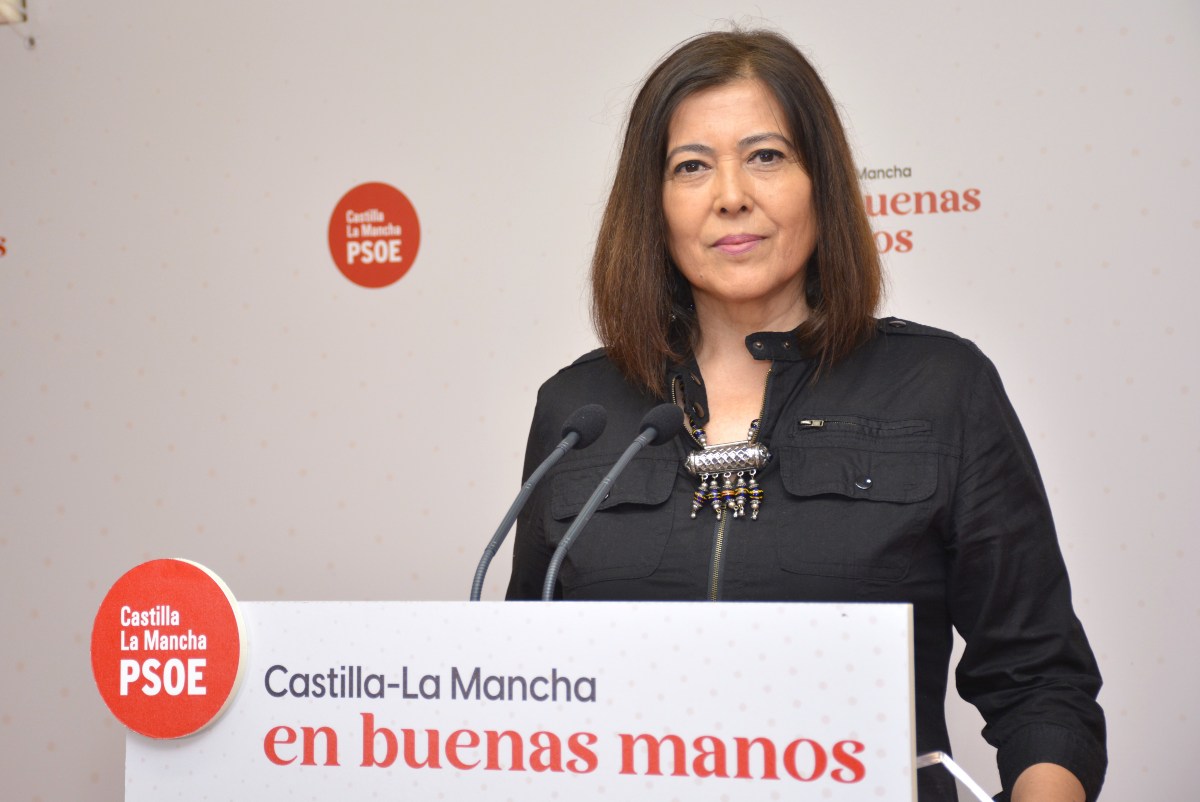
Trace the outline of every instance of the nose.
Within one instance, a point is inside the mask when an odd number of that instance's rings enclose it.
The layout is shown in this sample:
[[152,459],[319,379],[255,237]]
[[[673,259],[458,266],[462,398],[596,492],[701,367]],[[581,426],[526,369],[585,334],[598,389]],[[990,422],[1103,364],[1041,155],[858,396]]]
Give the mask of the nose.
[[714,211],[721,215],[733,215],[750,211],[753,205],[752,193],[749,183],[749,178],[741,167],[740,159],[721,160],[715,171],[714,192]]

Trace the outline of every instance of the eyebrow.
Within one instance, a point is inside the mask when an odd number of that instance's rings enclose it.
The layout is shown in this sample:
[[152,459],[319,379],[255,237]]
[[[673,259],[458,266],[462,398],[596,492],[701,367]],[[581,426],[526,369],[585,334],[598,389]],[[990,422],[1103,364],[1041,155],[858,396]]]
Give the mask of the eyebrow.
[[[775,133],[758,133],[742,138],[737,144],[738,150],[744,150],[767,141],[780,141],[790,148],[795,149],[791,142],[781,134]],[[666,159],[669,163],[678,153],[695,153],[707,156],[711,156],[716,152],[711,146],[695,143],[679,145],[668,152]]]

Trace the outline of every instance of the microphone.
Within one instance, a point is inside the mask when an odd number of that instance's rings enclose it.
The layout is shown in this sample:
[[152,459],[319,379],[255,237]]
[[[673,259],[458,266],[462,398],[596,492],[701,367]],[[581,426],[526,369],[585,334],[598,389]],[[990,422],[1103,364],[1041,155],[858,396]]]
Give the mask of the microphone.
[[607,417],[605,409],[597,404],[590,404],[574,410],[564,423],[561,432],[563,439],[529,477],[486,547],[477,568],[471,589],[470,601],[479,601],[488,567],[520,511],[528,500],[534,488],[555,463],[572,448],[586,448],[598,439],[606,427]]
[[643,418],[639,426],[639,434],[600,483],[579,513],[559,544],[551,560],[544,582],[542,600],[551,601],[559,570],[568,550],[608,493],[611,486],[635,455],[647,445],[660,445],[674,438],[684,429],[683,412],[675,404],[665,403],[651,409]]

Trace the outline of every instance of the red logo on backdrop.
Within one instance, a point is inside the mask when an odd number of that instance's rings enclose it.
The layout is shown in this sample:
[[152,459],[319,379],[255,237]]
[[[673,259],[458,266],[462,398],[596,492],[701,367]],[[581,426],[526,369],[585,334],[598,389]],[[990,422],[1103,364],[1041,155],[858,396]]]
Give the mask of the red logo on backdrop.
[[[867,214],[871,221],[877,248],[880,253],[909,253],[917,245],[913,229],[921,223],[906,218],[911,215],[941,215],[977,212],[982,206],[982,190],[976,186],[960,189],[955,188],[874,192],[865,194],[864,199]],[[911,166],[893,166],[885,168],[862,168],[859,174],[860,182],[913,178]],[[894,225],[907,225],[897,231]],[[894,219],[896,223],[890,223],[888,218]]]
[[141,564],[120,577],[103,600],[93,625],[91,653],[94,678],[101,695],[112,713],[131,730],[152,738],[178,738],[192,734],[211,724],[229,704],[240,681],[245,650],[242,623],[234,598],[223,582],[207,568],[186,560],[160,559]]
[[414,206],[403,193],[388,184],[376,182],[358,185],[341,198],[330,219],[328,238],[332,257],[341,272],[354,283],[367,288],[385,287],[399,280],[408,272],[416,258],[420,243],[420,226]]

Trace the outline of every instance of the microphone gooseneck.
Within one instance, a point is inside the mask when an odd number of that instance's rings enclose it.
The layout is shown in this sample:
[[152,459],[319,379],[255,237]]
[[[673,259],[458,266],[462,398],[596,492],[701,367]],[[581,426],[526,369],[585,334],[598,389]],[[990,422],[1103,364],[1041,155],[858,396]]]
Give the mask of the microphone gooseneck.
[[625,451],[593,492],[560,542],[550,562],[544,581],[542,601],[551,601],[558,574],[567,551],[608,494],[610,487],[636,454],[647,445],[660,445],[672,439],[682,431],[684,426],[682,410],[672,404],[666,403],[655,407],[646,414],[639,425],[639,434]]
[[607,417],[605,409],[597,404],[589,404],[574,411],[564,423],[561,432],[563,439],[528,478],[486,547],[477,567],[471,589],[470,601],[479,601],[488,568],[516,518],[530,496],[534,488],[557,461],[573,448],[586,448],[598,439],[606,427]]

